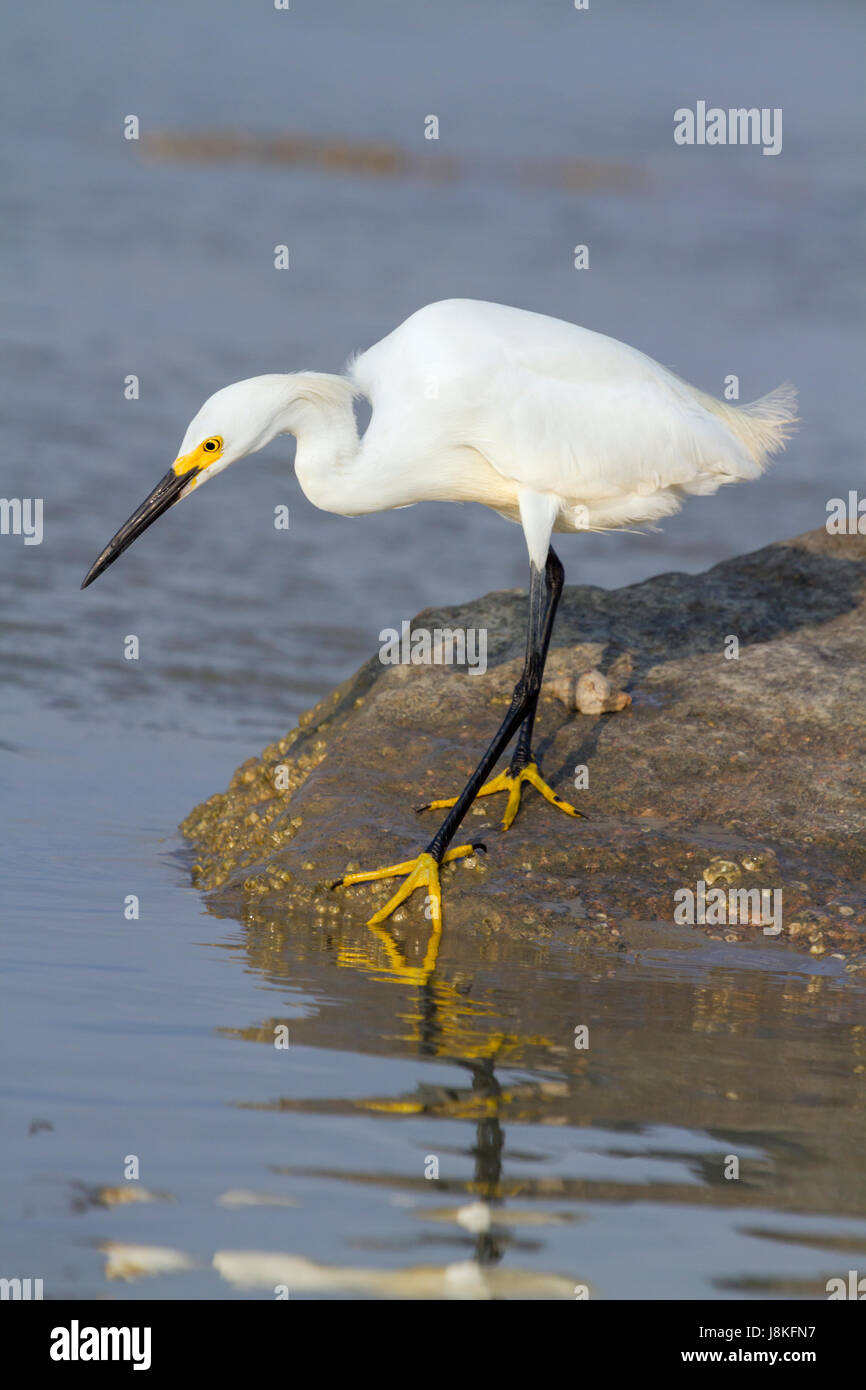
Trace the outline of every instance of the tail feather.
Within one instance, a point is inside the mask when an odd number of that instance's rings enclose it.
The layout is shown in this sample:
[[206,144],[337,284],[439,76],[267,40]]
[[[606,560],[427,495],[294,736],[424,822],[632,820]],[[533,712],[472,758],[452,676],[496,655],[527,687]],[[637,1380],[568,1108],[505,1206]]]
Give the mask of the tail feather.
[[757,466],[763,470],[770,456],[781,450],[797,426],[797,390],[792,383],[786,382],[767,394],[743,406],[734,406],[693,388],[693,393],[704,407],[723,421],[732,434],[740,441]]

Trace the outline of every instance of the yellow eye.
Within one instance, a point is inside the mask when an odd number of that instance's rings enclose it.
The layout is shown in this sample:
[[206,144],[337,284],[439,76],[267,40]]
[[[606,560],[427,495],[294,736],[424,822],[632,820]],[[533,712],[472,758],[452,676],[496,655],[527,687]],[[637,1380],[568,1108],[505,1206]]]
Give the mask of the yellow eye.
[[212,437],[204,442],[202,446],[203,451],[207,453],[215,453],[222,449],[223,443],[221,437]]

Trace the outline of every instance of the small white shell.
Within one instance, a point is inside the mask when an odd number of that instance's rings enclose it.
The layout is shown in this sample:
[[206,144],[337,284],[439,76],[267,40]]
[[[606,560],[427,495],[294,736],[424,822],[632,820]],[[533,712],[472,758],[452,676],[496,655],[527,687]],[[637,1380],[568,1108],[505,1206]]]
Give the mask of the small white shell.
[[571,675],[557,677],[549,683],[548,690],[569,708],[578,710],[581,714],[594,715],[622,710],[631,703],[631,697],[626,692],[613,690],[610,682],[599,670],[595,669],[576,677]]

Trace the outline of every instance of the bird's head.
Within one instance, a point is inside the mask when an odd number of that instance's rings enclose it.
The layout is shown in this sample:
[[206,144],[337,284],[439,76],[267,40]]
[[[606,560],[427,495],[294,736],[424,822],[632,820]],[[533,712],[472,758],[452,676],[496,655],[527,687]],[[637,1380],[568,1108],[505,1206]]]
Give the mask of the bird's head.
[[218,391],[206,401],[188,427],[172,466],[144,501],[116,533],[88,571],[81,587],[86,588],[110,565],[161,515],[182,498],[238,460],[264,447],[278,434],[293,431],[301,418],[304,406],[304,373],[296,376],[276,375],[262,376],[234,383]]

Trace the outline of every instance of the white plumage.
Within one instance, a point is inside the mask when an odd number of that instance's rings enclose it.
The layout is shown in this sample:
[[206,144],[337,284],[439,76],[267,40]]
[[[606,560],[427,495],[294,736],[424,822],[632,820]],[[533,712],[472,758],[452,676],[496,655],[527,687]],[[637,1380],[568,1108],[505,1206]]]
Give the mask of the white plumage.
[[[284,432],[297,436],[296,474],[312,504],[348,516],[407,506],[429,499],[480,503],[523,525],[531,561],[542,569],[552,532],[644,526],[678,510],[687,494],[710,494],[723,484],[756,478],[785,440],[795,419],[796,391],[788,384],[742,408],[726,404],[696,389],[641,352],[611,338],[551,317],[492,303],[456,299],[434,303],[416,312],[385,338],[350,362],[345,376],[311,372],[256,377],[227,386],[210,397],[188,427],[173,467],[180,483],[161,487],[110,544],[87,578],[90,583],[163,509]],[[358,394],[369,398],[373,414],[363,438],[358,437],[353,401]]]
[[[796,393],[788,384],[749,405],[735,408],[697,390],[644,354],[611,338],[554,318],[491,303],[454,299],[424,307],[352,364],[349,375],[374,408],[361,450],[365,472],[386,482],[387,493],[412,490],[411,500],[441,498],[482,502],[515,521],[530,514],[544,533],[544,517],[552,512],[555,531],[598,530],[650,523],[679,509],[685,495],[713,493],[720,485],[760,476],[769,455],[783,444],[795,417]],[[533,560],[542,565],[550,533],[529,544]]]

